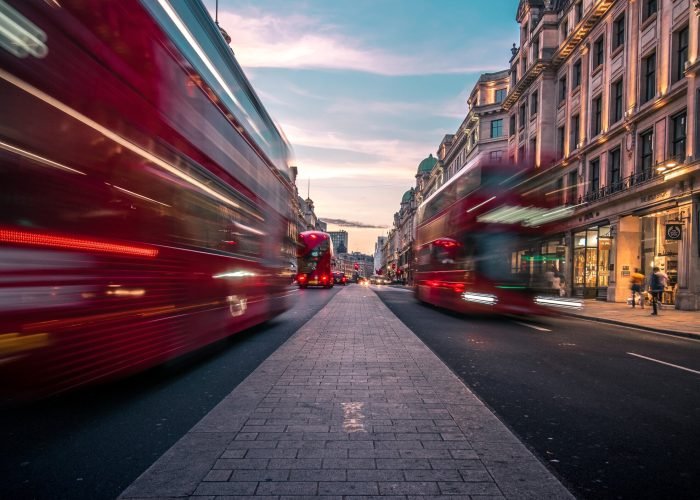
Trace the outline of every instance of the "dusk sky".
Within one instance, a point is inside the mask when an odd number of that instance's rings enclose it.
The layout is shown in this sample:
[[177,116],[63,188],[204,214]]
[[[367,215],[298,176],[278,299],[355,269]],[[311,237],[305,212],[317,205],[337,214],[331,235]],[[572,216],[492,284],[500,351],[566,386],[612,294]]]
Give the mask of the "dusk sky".
[[[466,114],[466,99],[480,73],[507,69],[512,44],[518,40],[518,24],[514,21],[518,0],[355,0],[349,1],[309,0],[219,0],[219,24],[231,35],[233,51],[272,117],[278,122],[294,149],[299,192],[305,199],[310,179],[310,193],[318,218],[352,221],[379,228],[349,228],[349,250],[372,254],[377,236],[388,233],[404,192],[415,185],[415,174],[420,161],[435,151],[445,134],[454,133]],[[213,17],[215,0],[204,0]],[[338,225],[329,224],[328,230],[338,230]]]

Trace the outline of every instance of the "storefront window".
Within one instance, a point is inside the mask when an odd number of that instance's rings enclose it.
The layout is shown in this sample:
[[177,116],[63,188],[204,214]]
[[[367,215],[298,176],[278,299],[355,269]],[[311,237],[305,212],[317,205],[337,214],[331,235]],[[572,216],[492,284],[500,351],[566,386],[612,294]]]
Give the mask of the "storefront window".
[[588,288],[593,289],[597,288],[598,264],[598,250],[597,246],[598,242],[598,227],[590,228],[586,231],[586,266],[585,287]]
[[586,232],[580,232],[575,234],[574,239],[574,287],[584,287],[585,271]]
[[668,285],[662,299],[664,303],[674,303],[675,299],[674,288],[678,279],[679,240],[669,239],[666,233],[667,225],[673,225],[678,224],[679,215],[678,210],[672,210],[642,217],[642,256],[643,271],[647,278],[647,287],[650,282],[650,277],[655,266],[668,275]]
[[599,296],[604,297],[607,286],[608,288],[610,255],[612,247],[612,237],[610,225],[589,227],[584,231],[574,234],[574,290],[577,295],[593,298]]
[[599,228],[598,241],[598,287],[608,287],[609,272],[608,270],[610,258],[610,251],[612,247],[611,229],[610,226],[602,226]]

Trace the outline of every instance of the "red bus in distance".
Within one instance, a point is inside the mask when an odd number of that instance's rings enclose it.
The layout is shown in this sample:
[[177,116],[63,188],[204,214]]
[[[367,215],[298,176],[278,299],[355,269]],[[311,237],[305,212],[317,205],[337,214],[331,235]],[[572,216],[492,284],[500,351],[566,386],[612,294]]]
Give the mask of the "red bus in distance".
[[562,296],[564,253],[543,254],[541,242],[546,235],[555,233],[555,222],[571,214],[573,207],[561,205],[559,199],[549,196],[548,189],[538,187],[533,170],[522,166],[498,162],[493,164],[481,164],[460,172],[419,206],[415,250],[416,260],[415,293],[418,300],[463,313],[513,314],[522,315],[553,313],[552,307],[579,308],[580,302]]
[[17,35],[18,45],[0,48],[0,318],[0,395],[4,401],[39,397],[144,369],[258,324],[288,309],[293,290],[289,285],[288,264],[295,254],[290,208],[293,194],[288,171],[288,145],[266,111],[201,2],[160,2],[80,0],[37,2],[9,0],[13,29],[31,32],[33,37]]
[[329,288],[333,287],[332,263],[333,251],[332,241],[329,234],[319,231],[308,231],[298,234],[297,271],[297,282],[300,288],[306,288],[309,286],[321,286],[325,288]]

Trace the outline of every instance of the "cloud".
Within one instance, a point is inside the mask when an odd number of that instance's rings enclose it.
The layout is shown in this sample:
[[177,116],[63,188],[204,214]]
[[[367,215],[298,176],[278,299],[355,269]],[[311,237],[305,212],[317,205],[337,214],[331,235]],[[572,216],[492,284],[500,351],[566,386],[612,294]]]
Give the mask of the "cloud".
[[359,228],[382,229],[386,229],[389,227],[385,225],[376,225],[353,221],[349,221],[344,219],[324,218],[322,220],[327,223],[342,227],[351,228]]
[[[312,17],[297,14],[283,17],[253,9],[246,15],[225,11],[219,15],[220,23],[232,37],[232,46],[239,62],[246,68],[281,68],[351,70],[386,75],[416,75],[483,72],[503,69],[507,65],[505,55],[502,62],[485,59],[483,51],[475,49],[471,54],[462,48],[454,54],[447,54],[439,58],[428,52],[406,55],[372,47],[363,46],[359,38],[342,34],[339,27]],[[504,40],[502,53],[506,54],[507,44]],[[489,44],[494,48],[494,40],[490,39]]]
[[344,150],[354,152],[359,151],[389,160],[393,163],[400,162],[404,159],[420,156],[419,160],[426,156],[425,152],[435,150],[436,144],[429,138],[422,143],[399,139],[369,138],[357,137],[329,130],[321,132],[310,123],[308,129],[302,124],[288,122],[284,125],[287,136],[294,144],[327,149]]

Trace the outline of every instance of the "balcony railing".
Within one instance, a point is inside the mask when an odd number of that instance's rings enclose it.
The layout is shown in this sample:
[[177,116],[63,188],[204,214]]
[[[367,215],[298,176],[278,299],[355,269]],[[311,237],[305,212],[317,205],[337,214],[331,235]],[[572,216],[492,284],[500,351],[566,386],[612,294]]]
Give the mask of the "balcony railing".
[[650,169],[641,171],[620,180],[620,181],[604,186],[597,190],[588,192],[578,198],[578,204],[589,203],[601,200],[614,194],[632,189],[633,187],[641,185],[663,176],[658,174],[654,170]]

